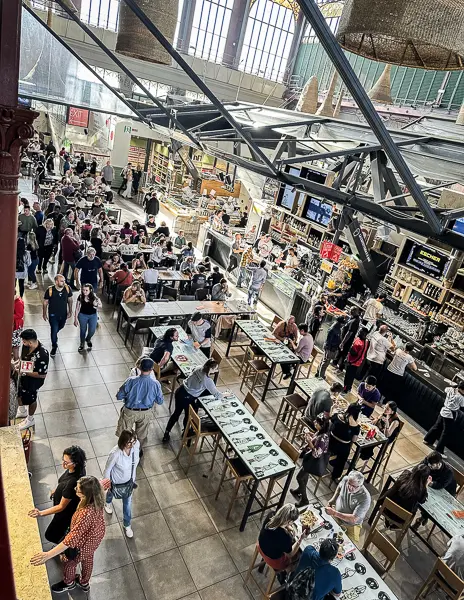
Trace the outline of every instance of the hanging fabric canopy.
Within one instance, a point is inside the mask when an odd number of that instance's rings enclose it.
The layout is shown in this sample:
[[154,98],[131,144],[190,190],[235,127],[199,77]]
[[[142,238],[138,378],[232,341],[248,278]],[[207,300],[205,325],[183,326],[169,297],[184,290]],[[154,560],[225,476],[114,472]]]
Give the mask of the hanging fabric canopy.
[[348,51],[377,61],[409,67],[437,70],[464,70],[464,1],[457,0],[346,0],[336,37],[340,44]]

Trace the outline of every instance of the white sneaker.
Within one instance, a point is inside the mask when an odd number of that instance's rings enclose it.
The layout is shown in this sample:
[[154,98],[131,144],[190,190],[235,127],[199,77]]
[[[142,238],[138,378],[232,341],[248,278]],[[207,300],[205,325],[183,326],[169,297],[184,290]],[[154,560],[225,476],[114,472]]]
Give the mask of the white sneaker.
[[105,503],[104,509],[107,514],[113,514],[113,508],[112,503]]
[[22,430],[35,426],[35,420],[33,416],[27,416],[27,417],[20,426],[19,429]]
[[52,264],[53,264],[55,263],[55,259],[53,255],[49,260],[48,262]]
[[28,408],[25,406],[18,406],[18,409],[16,414],[16,418],[26,418],[28,415]]
[[133,538],[133,531],[129,525],[128,527],[124,527],[125,533],[128,538]]
[[38,287],[37,283],[32,283],[29,285],[29,289],[31,290],[39,288]]

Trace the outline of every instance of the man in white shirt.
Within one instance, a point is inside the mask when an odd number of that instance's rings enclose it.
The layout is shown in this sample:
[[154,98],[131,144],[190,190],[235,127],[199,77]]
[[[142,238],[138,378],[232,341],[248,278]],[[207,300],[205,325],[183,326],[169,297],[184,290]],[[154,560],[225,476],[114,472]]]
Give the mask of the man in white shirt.
[[287,258],[286,260],[285,269],[293,269],[297,268],[299,264],[299,260],[297,255],[294,249],[290,248],[288,252]]
[[386,358],[386,354],[388,350],[394,350],[396,347],[394,341],[393,341],[387,325],[383,325],[371,336],[366,358],[367,358],[368,374],[375,376],[378,381]]
[[408,367],[414,371],[417,370],[417,366],[415,362],[414,358],[411,354],[414,348],[414,344],[407,342],[404,349],[398,347],[395,351],[394,356],[387,368],[389,372],[400,377],[404,376],[405,371],[407,367]]
[[448,548],[442,560],[454,571],[459,578],[464,579],[464,535],[456,535],[450,539],[448,543]]
[[377,298],[371,298],[367,300],[363,307],[365,311],[363,317],[363,322],[367,327],[370,330],[375,326],[376,322],[381,316],[383,312],[383,303],[386,298],[386,293],[381,293],[377,295]]
[[448,436],[450,435],[452,422],[456,419],[458,410],[464,407],[464,382],[460,382],[457,387],[449,387],[445,389],[446,396],[443,407],[441,409],[436,422],[428,432],[424,438],[424,443],[432,448],[438,437],[438,442],[435,450],[441,454],[443,458],[447,458],[444,452]]
[[273,249],[273,243],[269,234],[264,234],[258,243],[258,251],[259,257],[263,259],[267,259],[271,253]]

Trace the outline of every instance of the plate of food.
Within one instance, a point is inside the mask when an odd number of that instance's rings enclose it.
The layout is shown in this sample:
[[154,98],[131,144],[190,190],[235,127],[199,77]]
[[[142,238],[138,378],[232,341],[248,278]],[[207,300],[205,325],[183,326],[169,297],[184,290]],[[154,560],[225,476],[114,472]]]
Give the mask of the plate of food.
[[368,423],[363,423],[365,422],[361,423],[360,424],[361,433],[366,434],[372,429],[373,425]]
[[323,519],[318,515],[317,515],[308,508],[305,512],[300,515],[300,519],[303,529],[310,531],[314,529],[323,524]]
[[183,362],[188,362],[188,358],[184,355],[178,355],[174,358],[176,358],[176,361]]

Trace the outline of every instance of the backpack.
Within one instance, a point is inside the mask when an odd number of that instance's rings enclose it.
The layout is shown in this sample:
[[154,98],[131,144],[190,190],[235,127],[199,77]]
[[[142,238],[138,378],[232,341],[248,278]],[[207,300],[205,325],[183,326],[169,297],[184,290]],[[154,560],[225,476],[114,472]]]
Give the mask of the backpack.
[[287,585],[287,600],[312,600],[315,584],[315,571],[313,567],[309,567],[298,573]]
[[[48,295],[50,298],[52,297],[53,289],[54,286],[50,286],[48,289]],[[64,287],[69,295],[70,289],[69,287],[66,283]]]

